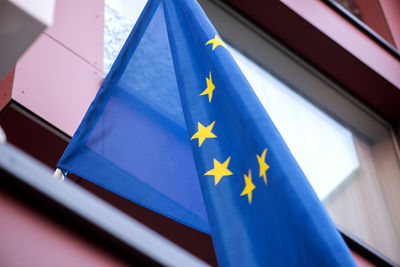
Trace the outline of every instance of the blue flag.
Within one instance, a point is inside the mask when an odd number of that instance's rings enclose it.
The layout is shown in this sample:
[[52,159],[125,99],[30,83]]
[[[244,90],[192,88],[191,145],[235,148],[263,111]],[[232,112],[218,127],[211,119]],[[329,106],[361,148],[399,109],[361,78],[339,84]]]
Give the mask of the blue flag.
[[184,119],[171,54],[163,8],[159,1],[149,1],[102,85],[57,166],[65,173],[72,172],[132,201],[201,231],[209,233],[209,226]]
[[225,266],[356,266],[348,249],[288,148],[221,39],[197,3],[191,0],[155,0],[149,2],[65,152],[58,165],[65,172],[73,172],[129,199],[198,229],[211,232],[219,264]]

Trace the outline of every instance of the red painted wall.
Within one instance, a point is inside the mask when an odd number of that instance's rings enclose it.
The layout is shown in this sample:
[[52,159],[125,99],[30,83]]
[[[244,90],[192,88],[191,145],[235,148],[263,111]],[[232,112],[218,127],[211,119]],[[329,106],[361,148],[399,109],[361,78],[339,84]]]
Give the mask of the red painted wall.
[[383,37],[386,41],[395,46],[394,40],[391,33],[384,14],[379,0],[354,0],[360,10],[363,22],[366,24],[377,33]]
[[104,0],[58,0],[56,3],[54,21],[53,25],[44,32],[31,46],[19,60],[16,66],[12,98],[16,101],[68,135],[72,135],[83,117],[91,101],[94,97],[103,79],[103,73],[102,68],[103,64],[104,22]]
[[0,224],[0,266],[56,266],[60,267],[64,266],[68,267],[73,266],[95,266],[99,267],[114,266],[128,266],[123,261],[96,246],[97,245],[81,237],[75,232],[57,223],[50,218],[45,216],[34,210],[21,201],[14,198],[9,195],[2,190],[0,190]]
[[9,101],[10,101],[14,75],[14,68],[10,70],[4,77],[0,78],[0,110],[2,110]]
[[386,20],[395,43],[395,45],[399,50],[400,48],[400,1],[396,0],[380,0],[380,3]]

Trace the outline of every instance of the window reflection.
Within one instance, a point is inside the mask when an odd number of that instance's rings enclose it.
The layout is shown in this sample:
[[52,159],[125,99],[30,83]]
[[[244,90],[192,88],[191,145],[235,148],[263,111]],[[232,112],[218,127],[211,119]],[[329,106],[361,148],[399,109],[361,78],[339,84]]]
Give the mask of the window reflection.
[[398,209],[400,185],[400,172],[398,158],[390,134],[379,142],[372,144],[348,130],[295,92],[286,85],[241,54],[230,47],[231,52],[252,86],[255,92],[274,122],[285,141],[334,221],[340,228],[344,229],[393,260],[400,262],[400,210]]
[[333,0],[346,10],[353,15],[364,24],[393,46],[397,46],[394,40],[394,36],[392,32],[395,28],[395,23],[389,23],[388,16],[393,11],[389,9],[395,9],[399,6],[395,5],[391,5],[380,0]]
[[334,0],[342,6],[348,11],[359,19],[362,20],[361,14],[360,10],[358,6],[355,2],[354,0]]
[[230,51],[235,58],[262,103],[271,117],[291,151],[306,175],[320,199],[324,200],[359,167],[359,163],[355,148],[352,133],[292,90],[283,83],[273,76],[230,47]]
[[137,20],[147,1],[148,0],[137,0],[133,1],[121,0],[105,0],[105,11],[104,18],[105,16],[104,31],[104,59],[103,70],[105,75],[108,73],[119,52]]

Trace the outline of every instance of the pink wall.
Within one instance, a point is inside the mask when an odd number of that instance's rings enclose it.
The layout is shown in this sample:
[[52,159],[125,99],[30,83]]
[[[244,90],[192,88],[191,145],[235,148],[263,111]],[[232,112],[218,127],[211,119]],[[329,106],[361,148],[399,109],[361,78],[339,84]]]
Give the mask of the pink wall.
[[103,66],[104,14],[104,0],[87,0],[83,1],[79,0],[57,0],[53,25],[45,31],[49,35],[56,40],[91,64],[102,72]]
[[400,62],[385,50],[381,46],[371,39],[345,19],[339,15],[332,9],[321,1],[308,1],[286,0],[279,0],[335,42],[345,49],[388,81],[398,88],[400,88]]
[[14,72],[14,68],[12,68],[4,77],[0,77],[0,110],[2,110],[10,100],[11,98],[11,94],[13,82]]
[[57,0],[56,4],[54,24],[43,33],[20,59],[16,66],[12,98],[42,118],[71,136],[79,124],[91,101],[94,97],[103,79],[102,67],[103,56],[104,6],[104,0],[87,0],[83,1],[75,0]]
[[74,232],[53,221],[49,218],[35,211],[19,201],[0,191],[0,227],[0,266],[56,266],[60,267],[65,266],[96,266],[100,267],[113,266],[127,266],[122,262],[117,258],[106,252],[84,238],[79,236]]
[[394,41],[390,32],[390,30],[386,20],[384,16],[382,8],[379,0],[354,0],[360,11],[362,17],[362,21],[373,30],[386,40],[386,41],[394,46]]
[[396,0],[380,0],[381,6],[383,10],[384,14],[393,38],[398,49],[400,49],[400,1]]
[[355,259],[357,265],[360,267],[371,267],[376,266],[376,265],[370,262],[364,258],[354,251],[351,250],[351,253],[354,258],[354,261]]

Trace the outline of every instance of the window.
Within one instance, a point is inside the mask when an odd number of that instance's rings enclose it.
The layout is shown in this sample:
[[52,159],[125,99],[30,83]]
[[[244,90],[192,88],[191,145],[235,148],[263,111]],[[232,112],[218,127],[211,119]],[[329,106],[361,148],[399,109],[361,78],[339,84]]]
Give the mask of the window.
[[395,1],[371,0],[321,0],[328,5],[364,33],[371,38],[391,54],[398,59],[400,58],[400,54],[398,49],[400,40],[400,36],[397,29],[400,7],[400,3]]
[[400,250],[400,212],[397,206],[400,201],[400,172],[398,147],[391,127],[383,120],[349,95],[337,85],[269,36],[259,30],[224,5],[201,0],[201,5],[225,40],[242,53],[232,51],[240,66],[275,123],[333,220],[339,228],[350,233],[393,260],[400,263],[400,255],[396,252]]
[[[334,221],[339,228],[350,233],[393,260],[400,263],[400,217],[400,210],[397,205],[400,201],[400,171],[398,147],[391,127],[383,120],[349,95],[333,82],[270,37],[253,26],[219,2],[199,1],[203,8],[226,42],[231,45],[230,50],[245,74],[259,98],[275,123],[301,167]],[[105,17],[105,73],[107,73],[136,20],[146,1],[132,2],[121,0],[106,0]]]
[[104,17],[105,21],[104,26],[104,60],[103,67],[104,75],[107,75],[113,63],[137,20],[147,1],[148,0],[138,0],[134,1],[120,0],[105,0],[105,12]]
[[359,168],[360,164],[356,153],[356,149],[352,132],[344,127],[291,89],[287,85],[232,48],[230,48],[233,55],[252,86],[257,95],[271,117],[297,161],[302,168],[317,194],[322,202],[336,191],[337,187],[346,182],[349,177]]
[[[396,236],[399,212],[395,209],[398,199],[394,199],[399,191],[399,182],[400,172],[397,154],[388,129],[388,134],[380,139],[373,141],[360,135],[355,134],[299,95],[279,80],[233,49],[231,49],[234,56],[269,114],[322,202],[339,229],[349,232],[392,259],[399,261],[398,254],[400,247],[399,240]],[[393,182],[397,186],[388,189]]]
[[354,16],[353,19],[357,18],[359,21],[367,26],[382,37],[385,41],[389,43],[393,46],[396,46],[394,37],[389,22],[391,18],[386,17],[388,12],[390,8],[397,8],[396,4],[391,6],[386,3],[381,3],[381,0],[328,0],[327,3],[335,4],[331,2],[335,2],[338,4]]

